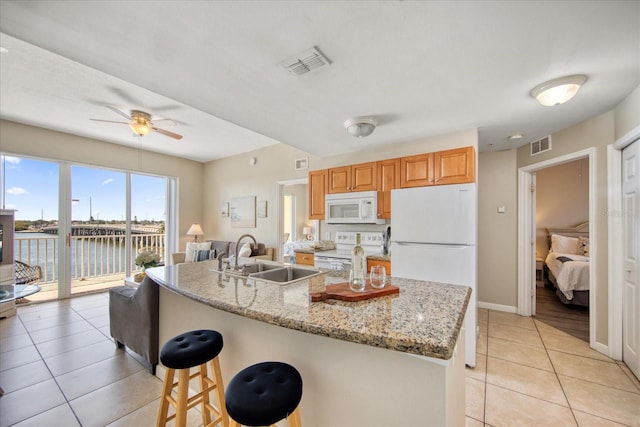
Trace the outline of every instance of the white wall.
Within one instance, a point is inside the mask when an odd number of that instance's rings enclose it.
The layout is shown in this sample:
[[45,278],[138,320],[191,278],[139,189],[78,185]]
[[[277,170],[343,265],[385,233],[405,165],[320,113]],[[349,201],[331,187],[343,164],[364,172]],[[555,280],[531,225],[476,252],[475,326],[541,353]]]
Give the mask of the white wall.
[[[479,156],[478,179],[478,301],[493,304],[515,307],[517,303],[517,217],[517,183],[516,150],[483,152]],[[498,206],[505,206],[505,213],[498,213]]]
[[617,106],[616,106],[614,111],[615,119],[615,139],[618,140],[640,124],[640,84]]

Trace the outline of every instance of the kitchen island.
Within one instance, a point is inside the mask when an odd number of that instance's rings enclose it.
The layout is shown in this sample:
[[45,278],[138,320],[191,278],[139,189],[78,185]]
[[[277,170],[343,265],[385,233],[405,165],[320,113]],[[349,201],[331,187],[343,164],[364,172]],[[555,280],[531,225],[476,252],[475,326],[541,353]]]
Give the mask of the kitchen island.
[[[304,382],[301,414],[304,426],[463,426],[465,422],[464,361],[464,336],[461,332],[465,310],[470,296],[470,289],[465,287],[394,278],[390,278],[390,283],[401,289],[399,294],[354,303],[336,301],[310,302],[308,294],[322,289],[327,285],[347,281],[347,273],[334,271],[286,285],[214,272],[215,262],[201,262],[147,269],[148,276],[160,285],[160,345],[177,334],[191,329],[208,328],[218,330],[225,338],[220,360],[225,383],[244,367],[261,361],[276,360],[290,363],[300,371]],[[158,374],[162,378],[161,365]]]

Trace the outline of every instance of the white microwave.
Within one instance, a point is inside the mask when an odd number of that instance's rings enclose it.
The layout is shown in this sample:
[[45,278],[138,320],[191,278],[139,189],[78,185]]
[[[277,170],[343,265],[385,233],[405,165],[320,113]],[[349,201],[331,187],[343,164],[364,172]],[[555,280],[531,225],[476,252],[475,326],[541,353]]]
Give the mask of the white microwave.
[[377,191],[364,191],[349,193],[329,194],[325,196],[325,222],[332,224],[350,224],[354,223],[363,224],[384,224],[386,220],[377,218]]

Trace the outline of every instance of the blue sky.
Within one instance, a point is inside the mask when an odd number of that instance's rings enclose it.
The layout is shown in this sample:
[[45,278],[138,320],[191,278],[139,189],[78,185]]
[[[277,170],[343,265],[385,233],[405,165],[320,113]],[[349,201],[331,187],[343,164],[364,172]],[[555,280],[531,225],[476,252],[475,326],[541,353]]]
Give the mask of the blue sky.
[[[36,220],[42,217],[46,220],[58,219],[59,167],[57,163],[15,157],[4,156],[4,177],[2,185],[5,208],[17,210],[16,220]],[[81,166],[72,166],[72,197],[75,201],[72,205],[72,220],[89,220],[90,211],[95,219],[108,220],[125,220],[126,176],[124,172]],[[132,217],[136,215],[138,220],[163,220],[165,209],[165,178],[133,174],[132,179]]]

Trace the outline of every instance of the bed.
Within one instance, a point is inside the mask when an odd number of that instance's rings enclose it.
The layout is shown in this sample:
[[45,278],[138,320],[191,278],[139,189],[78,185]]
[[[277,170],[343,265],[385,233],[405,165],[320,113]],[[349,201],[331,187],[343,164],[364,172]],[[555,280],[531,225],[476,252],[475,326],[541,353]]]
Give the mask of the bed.
[[565,304],[589,307],[589,232],[588,234],[589,224],[585,222],[569,228],[548,228],[547,233],[550,250],[545,260],[544,271],[545,282],[553,285],[556,289],[556,293],[561,302]]

